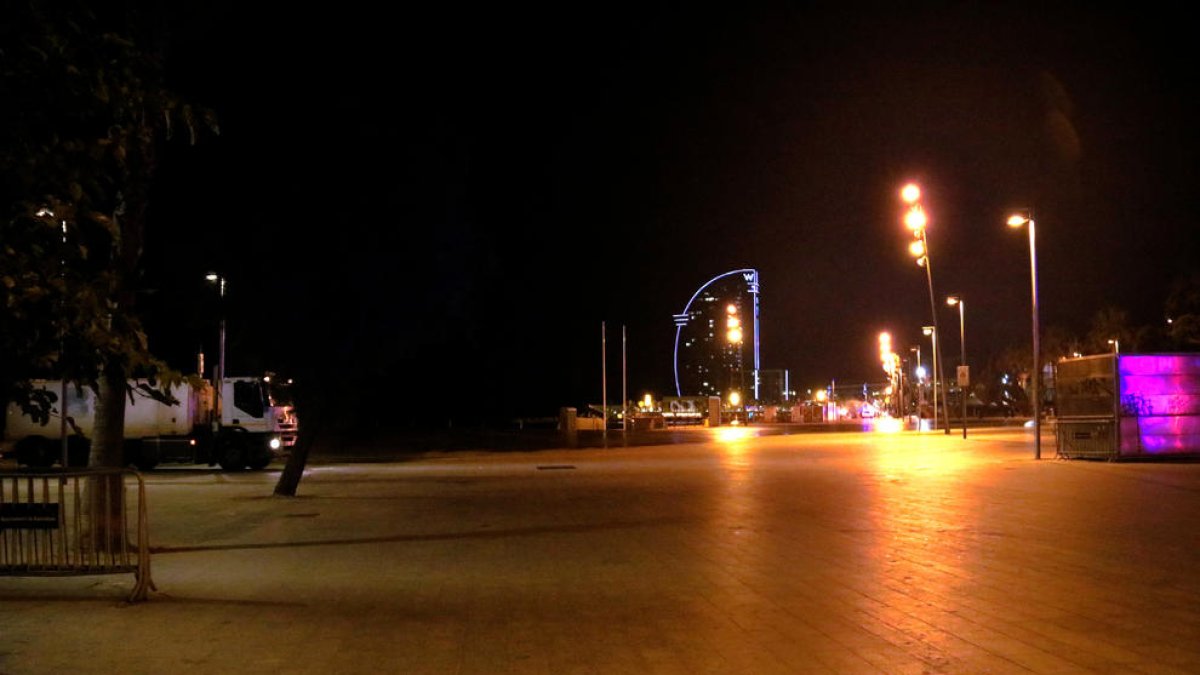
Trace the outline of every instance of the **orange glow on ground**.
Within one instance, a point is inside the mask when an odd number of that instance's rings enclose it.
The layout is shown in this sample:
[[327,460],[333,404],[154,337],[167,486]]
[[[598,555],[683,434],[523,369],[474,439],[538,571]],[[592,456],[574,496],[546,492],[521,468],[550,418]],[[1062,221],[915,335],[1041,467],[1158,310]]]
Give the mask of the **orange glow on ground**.
[[904,421],[900,419],[889,417],[879,417],[872,420],[872,430],[877,433],[898,433],[904,430]]

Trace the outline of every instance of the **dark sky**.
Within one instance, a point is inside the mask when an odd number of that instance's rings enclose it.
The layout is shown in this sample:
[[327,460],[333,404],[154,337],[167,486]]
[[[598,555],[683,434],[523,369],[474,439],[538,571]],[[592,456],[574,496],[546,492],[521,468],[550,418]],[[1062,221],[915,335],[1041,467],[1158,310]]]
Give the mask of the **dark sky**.
[[308,14],[274,15],[223,2],[172,17],[171,86],[221,116],[221,135],[168,153],[156,193],[148,252],[152,346],[184,363],[202,340],[215,361],[213,307],[204,303],[203,272],[218,268],[229,278],[229,373],[268,369],[294,373],[330,391],[371,392],[363,400],[407,402],[508,415],[552,415],[559,406],[599,401],[601,321],[610,327],[609,392],[620,392],[620,326],[627,326],[630,396],[671,394],[673,316],[703,281],[738,267],[761,270],[763,367],[788,368],[799,389],[828,381],[879,381],[876,335],[890,329],[898,346],[917,344],[931,311],[925,275],[910,259],[897,191],[905,180],[919,180],[926,191],[933,277],[948,360],[957,352],[957,314],[940,303],[949,292],[966,295],[970,360],[1029,341],[1029,240],[1003,223],[1011,208],[1031,205],[1037,216],[1042,323],[1082,334],[1102,306],[1123,307],[1136,323],[1159,323],[1170,279],[1197,268],[1197,90],[1185,17],[1147,4],[1102,11],[1086,4],[971,3],[963,5],[744,3],[726,8],[674,3],[447,6],[439,9],[375,9],[351,1]]

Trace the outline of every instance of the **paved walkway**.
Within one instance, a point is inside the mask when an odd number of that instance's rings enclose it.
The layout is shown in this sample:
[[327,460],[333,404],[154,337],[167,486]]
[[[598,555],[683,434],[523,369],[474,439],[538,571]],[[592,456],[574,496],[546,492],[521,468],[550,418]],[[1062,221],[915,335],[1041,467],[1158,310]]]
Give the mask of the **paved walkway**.
[[1200,463],[1102,463],[1033,458],[1029,432],[973,432],[970,439],[934,434],[727,437],[704,444],[495,454],[452,453],[400,463],[313,466],[293,500],[270,496],[278,472],[227,474],[197,470],[164,470],[148,475],[155,592],[145,604],[126,605],[131,577],[0,579],[0,673],[688,673],[955,673],[1200,673]]

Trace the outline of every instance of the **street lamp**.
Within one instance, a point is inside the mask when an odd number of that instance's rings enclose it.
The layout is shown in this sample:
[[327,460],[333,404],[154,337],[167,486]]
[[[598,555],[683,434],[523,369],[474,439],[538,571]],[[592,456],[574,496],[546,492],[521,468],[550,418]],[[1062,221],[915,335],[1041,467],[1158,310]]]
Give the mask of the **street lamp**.
[[[957,306],[959,311],[960,327],[960,368],[965,369],[967,365],[965,353],[965,324],[964,315],[965,301],[961,296],[954,295],[947,297],[947,304],[951,306]],[[960,370],[959,384],[960,390],[963,438],[967,439],[967,388],[969,384],[969,373],[964,379]]]
[[[936,326],[924,326],[922,329],[924,335],[931,337],[933,350],[933,410],[934,416],[933,427],[935,431],[938,426],[938,371],[939,363],[938,334]],[[947,420],[947,435],[948,433],[949,425]],[[943,404],[943,413],[945,412]]]
[[[68,385],[68,374],[66,364],[65,342],[66,332],[66,317],[62,316],[59,338],[59,364],[61,372],[59,412],[60,418],[61,463],[64,470],[69,469],[69,444],[67,423],[69,414],[67,401]],[[67,223],[64,217],[61,221],[62,258],[60,256],[60,273],[63,286],[62,292],[65,298],[66,288],[66,269]],[[35,215],[41,218],[55,218],[54,212],[47,208],[40,208]],[[65,299],[59,307],[65,316]]]
[[[933,331],[936,336],[938,324],[938,315],[933,286],[929,248],[926,232],[928,217],[920,202],[921,190],[915,183],[909,183],[902,188],[900,194],[902,201],[909,205],[903,219],[905,224],[913,233],[914,239],[909,248],[910,254],[914,256],[918,265],[924,268],[926,272],[933,323]],[[937,391],[940,381],[944,384],[944,376],[939,366],[937,342],[934,338],[934,368],[933,378],[934,400],[934,429],[937,429]],[[943,399],[943,415],[947,422],[945,433],[950,434],[948,417],[945,413],[945,403]]]
[[[888,396],[899,387],[897,377],[901,371],[899,364],[899,356],[892,351],[892,342],[890,333],[885,331],[879,334],[880,357],[883,370],[888,376],[889,386]],[[893,400],[889,400],[889,404],[895,411],[897,418],[901,415],[900,406]]]
[[1035,237],[1035,223],[1031,209],[1024,212],[1011,215],[1007,221],[1008,226],[1015,228],[1027,225],[1029,237],[1031,292],[1031,301],[1033,365],[1031,384],[1035,429],[1035,459],[1041,459],[1041,426],[1039,382],[1040,374],[1040,356],[1038,312],[1038,298],[1037,265]]
[[216,410],[219,417],[223,412],[223,404],[222,395],[223,381],[225,374],[225,345],[226,339],[225,298],[226,280],[223,276],[216,273],[208,273],[205,278],[208,282],[217,284],[219,289],[220,316],[219,327],[218,362],[215,378],[216,382],[215,394]]
[[730,381],[730,390],[740,389],[742,384],[742,376],[741,349],[744,337],[739,314],[739,309],[735,303],[729,303],[726,308],[726,326],[727,330],[726,334],[729,350],[731,364]]
[[923,382],[924,370],[922,362],[920,344],[909,348],[910,353],[915,353],[916,365],[913,373],[916,385],[917,411],[917,423],[919,430],[922,415],[924,400]]
[[1107,344],[1113,345],[1113,354],[1120,354],[1119,343],[1119,339],[1114,338],[1107,340]]

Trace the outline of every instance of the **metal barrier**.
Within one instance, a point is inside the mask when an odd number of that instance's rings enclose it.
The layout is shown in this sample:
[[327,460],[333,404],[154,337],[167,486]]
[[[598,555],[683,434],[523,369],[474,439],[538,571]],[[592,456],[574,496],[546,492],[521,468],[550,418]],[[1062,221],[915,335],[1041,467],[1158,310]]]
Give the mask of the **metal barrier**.
[[[127,573],[135,574],[135,585],[129,597],[130,602],[146,600],[148,590],[155,588],[150,576],[150,555],[144,479],[135,470],[113,469],[0,471],[0,576],[76,576]],[[133,476],[137,485],[137,519],[131,524],[128,514],[125,479]],[[129,537],[131,525],[137,528],[133,537]]]
[[1070,459],[1081,458],[1114,460],[1118,458],[1117,437],[1116,431],[1117,421],[1112,417],[1097,417],[1090,419],[1077,418],[1069,419],[1057,419],[1056,424],[1056,438],[1059,457]]

